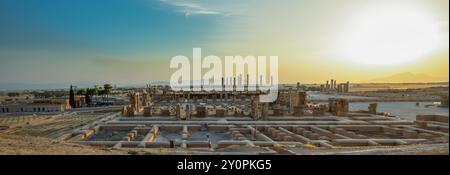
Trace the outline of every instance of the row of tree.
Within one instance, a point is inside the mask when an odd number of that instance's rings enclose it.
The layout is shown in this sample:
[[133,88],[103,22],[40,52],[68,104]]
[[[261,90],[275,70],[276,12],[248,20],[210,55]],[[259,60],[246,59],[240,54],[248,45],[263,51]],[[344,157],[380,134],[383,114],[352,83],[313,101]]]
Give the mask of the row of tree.
[[[113,88],[110,84],[104,84],[103,87],[99,87],[96,85],[95,84],[94,88],[79,89],[76,93],[76,95],[81,96],[81,95],[85,96],[85,98],[86,104],[91,105],[92,103],[92,97],[95,96],[108,96],[111,92]],[[69,101],[70,105],[74,108],[76,107],[75,100],[75,93],[73,89],[73,86],[71,86],[70,90],[70,94]]]
[[20,96],[20,93],[16,92],[11,92],[7,93],[7,96],[10,97],[16,97]]

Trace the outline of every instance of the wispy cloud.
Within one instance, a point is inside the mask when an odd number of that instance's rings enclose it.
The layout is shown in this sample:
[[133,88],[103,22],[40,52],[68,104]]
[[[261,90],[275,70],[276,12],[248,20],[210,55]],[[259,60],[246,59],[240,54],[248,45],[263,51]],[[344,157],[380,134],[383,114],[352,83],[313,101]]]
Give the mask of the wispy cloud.
[[160,0],[161,2],[166,3],[170,5],[174,6],[178,9],[175,10],[177,11],[184,14],[185,16],[202,15],[222,15],[223,13],[217,10],[215,10],[209,7],[206,7],[205,5],[198,2],[194,2],[185,0]]

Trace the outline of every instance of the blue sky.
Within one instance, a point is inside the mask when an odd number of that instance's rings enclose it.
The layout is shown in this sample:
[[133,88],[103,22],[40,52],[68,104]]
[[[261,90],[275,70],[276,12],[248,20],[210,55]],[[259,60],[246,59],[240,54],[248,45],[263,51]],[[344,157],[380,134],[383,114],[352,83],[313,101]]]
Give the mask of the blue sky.
[[204,41],[210,32],[214,22],[214,16],[205,16],[193,18],[188,18],[184,13],[174,13],[174,7],[167,3],[156,0],[135,0],[131,1],[125,0],[60,0],[2,0],[0,14],[1,36],[0,45],[1,49],[38,49],[79,51],[88,52],[96,52],[108,54],[127,55],[131,53],[149,53],[158,54],[183,48],[184,45],[195,45]]
[[[161,67],[173,56],[183,53],[189,53],[192,48],[205,46],[209,43],[218,19],[224,17],[215,13],[195,4],[173,1],[146,0],[24,0],[1,0],[0,5],[0,59],[2,63],[0,70],[0,83],[40,83],[87,82],[101,83],[105,82],[128,83],[140,83],[157,80],[160,72],[167,72],[168,67]],[[132,77],[142,76],[138,79]]]

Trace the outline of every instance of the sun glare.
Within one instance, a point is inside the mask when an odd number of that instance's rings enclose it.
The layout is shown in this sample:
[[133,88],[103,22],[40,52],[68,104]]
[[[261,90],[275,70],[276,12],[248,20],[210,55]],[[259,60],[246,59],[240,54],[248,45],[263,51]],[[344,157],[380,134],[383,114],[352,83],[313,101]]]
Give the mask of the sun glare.
[[354,13],[352,19],[349,23],[344,33],[339,40],[338,49],[342,57],[347,58],[356,63],[371,65],[393,65],[410,62],[421,58],[438,47],[439,41],[439,30],[438,22],[426,13],[415,9],[405,9],[406,8],[391,8],[385,9],[379,8],[375,9],[367,9],[360,13]]

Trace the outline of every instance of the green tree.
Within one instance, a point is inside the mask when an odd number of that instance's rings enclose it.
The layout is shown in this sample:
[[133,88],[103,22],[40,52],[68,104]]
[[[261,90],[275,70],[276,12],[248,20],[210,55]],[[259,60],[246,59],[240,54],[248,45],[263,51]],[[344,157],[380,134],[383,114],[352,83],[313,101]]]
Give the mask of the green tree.
[[69,98],[69,103],[72,108],[75,108],[75,96],[72,84],[70,87]]
[[100,96],[106,95],[106,91],[104,90],[99,90],[98,93],[99,97]]
[[8,97],[16,97],[20,95],[20,93],[14,92],[9,92],[11,93],[7,93]]
[[95,89],[88,88],[86,91],[85,98],[87,104],[90,105],[92,104],[92,96],[94,95],[95,91]]
[[86,95],[87,91],[86,89],[81,89],[77,91],[77,95]]
[[96,84],[92,90],[92,95],[99,95],[99,88]]
[[113,87],[109,84],[104,84],[103,88],[104,86],[104,93],[107,95],[111,93]]

